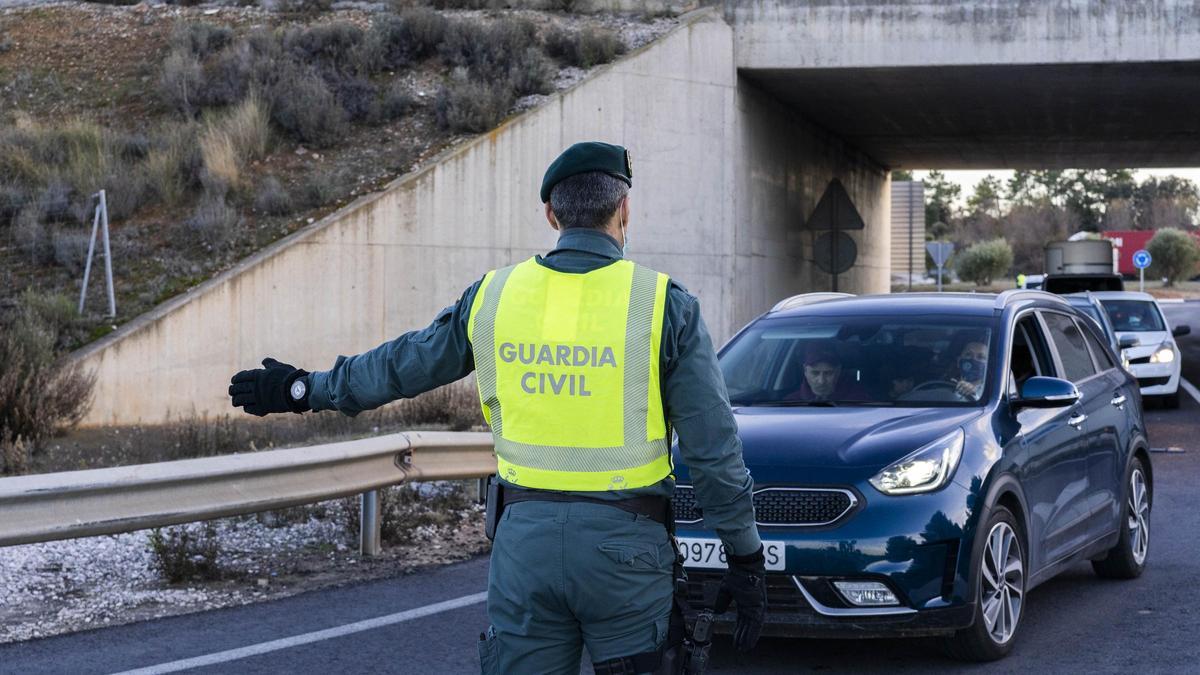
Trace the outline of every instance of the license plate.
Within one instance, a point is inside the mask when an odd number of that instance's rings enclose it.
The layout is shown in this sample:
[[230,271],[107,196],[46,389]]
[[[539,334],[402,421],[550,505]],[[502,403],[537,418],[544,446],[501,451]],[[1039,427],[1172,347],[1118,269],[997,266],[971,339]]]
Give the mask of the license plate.
[[[716,539],[680,537],[678,541],[683,558],[685,567],[713,569],[726,569],[727,565],[723,544]],[[771,571],[783,571],[785,567],[785,546],[783,542],[763,542],[766,570]]]

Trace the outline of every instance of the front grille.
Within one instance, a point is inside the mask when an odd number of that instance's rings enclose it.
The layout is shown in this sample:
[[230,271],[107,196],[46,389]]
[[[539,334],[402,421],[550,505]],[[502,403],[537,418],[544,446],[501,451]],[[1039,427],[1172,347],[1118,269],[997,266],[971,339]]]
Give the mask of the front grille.
[[[808,610],[809,606],[797,589],[790,575],[769,573],[765,575],[767,590],[767,607],[770,612],[791,612]],[[709,594],[714,593],[724,575],[724,571],[710,572],[703,572],[688,570],[688,601],[691,606],[697,609],[711,605],[713,598],[706,598],[705,584],[713,586]]]
[[1150,355],[1147,356],[1132,358],[1128,361],[1132,365],[1146,364],[1150,363]]
[[[753,497],[757,523],[764,525],[782,525],[817,526],[829,524],[839,519],[856,505],[857,500],[849,490],[833,488],[766,488],[756,492]],[[702,514],[691,486],[682,485],[676,487],[673,499],[676,521],[685,524],[700,522]]]
[[1138,378],[1138,383],[1140,387],[1148,387],[1166,385],[1169,381],[1171,377],[1167,376],[1165,377],[1160,377]]

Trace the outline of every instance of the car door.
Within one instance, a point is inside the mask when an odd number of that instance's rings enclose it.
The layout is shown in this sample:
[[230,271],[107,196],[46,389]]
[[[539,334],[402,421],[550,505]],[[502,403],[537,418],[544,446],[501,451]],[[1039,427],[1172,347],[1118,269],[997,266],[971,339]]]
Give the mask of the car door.
[[1097,504],[1097,492],[1108,488],[1108,480],[1095,483],[1088,469],[1093,457],[1115,447],[1105,432],[1106,425],[1111,429],[1109,412],[1111,408],[1112,388],[1107,378],[1097,370],[1080,327],[1073,317],[1065,313],[1044,310],[1040,313],[1056,355],[1061,377],[1074,383],[1080,391],[1080,399],[1071,409],[1067,422],[1078,438],[1079,472],[1082,476],[1082,482],[1076,475],[1063,486],[1063,498],[1071,503],[1082,520],[1076,527],[1073,523],[1070,534],[1064,542],[1064,555],[1087,543],[1093,535]]
[[1100,392],[1101,401],[1107,398],[1107,405],[1098,405],[1096,413],[1086,422],[1096,433],[1097,444],[1089,455],[1088,462],[1089,484],[1092,490],[1092,520],[1091,529],[1093,538],[1103,537],[1115,530],[1119,522],[1124,481],[1125,460],[1136,407],[1134,386],[1120,367],[1111,351],[1103,344],[1098,336],[1085,330],[1083,334],[1093,360],[1105,386]]
[[[1018,424],[1022,453],[1014,471],[1021,482],[1029,511],[1030,566],[1035,572],[1058,559],[1087,538],[1086,493],[1086,446],[1082,433],[1069,423],[1080,414],[1077,405],[1061,408],[1022,408],[1013,413]],[[1030,312],[1019,318],[1013,333],[1010,400],[1017,398],[1021,382],[1033,375],[1060,377],[1061,368],[1057,361],[1042,323],[1036,313]],[[1020,372],[1022,361],[1028,361],[1025,373]]]

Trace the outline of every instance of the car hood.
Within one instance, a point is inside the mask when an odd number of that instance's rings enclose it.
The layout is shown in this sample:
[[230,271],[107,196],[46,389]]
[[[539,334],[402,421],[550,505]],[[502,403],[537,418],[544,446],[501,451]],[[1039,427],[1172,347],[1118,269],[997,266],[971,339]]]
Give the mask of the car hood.
[[1158,349],[1163,342],[1169,341],[1171,337],[1169,331],[1121,331],[1117,333],[1118,341],[1128,336],[1136,338],[1139,342],[1138,346],[1125,349],[1125,355],[1130,359],[1148,356]]
[[[757,483],[806,483],[811,484],[857,482],[924,445],[982,415],[984,409],[979,407],[905,408],[881,407],[801,408],[739,407],[734,409],[746,464]],[[679,478],[686,481],[686,472]]]

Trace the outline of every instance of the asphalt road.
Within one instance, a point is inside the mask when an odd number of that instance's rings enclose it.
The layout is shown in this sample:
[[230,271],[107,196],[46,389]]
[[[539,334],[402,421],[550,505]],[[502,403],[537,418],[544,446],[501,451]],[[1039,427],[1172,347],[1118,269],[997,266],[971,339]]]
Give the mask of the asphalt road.
[[[409,576],[320,591],[269,603],[213,611],[0,646],[0,674],[68,673],[177,672],[192,658],[205,664],[185,670],[194,673],[294,673],[298,672],[477,673],[476,639],[487,623],[482,599],[488,567],[485,558]],[[1181,446],[1185,453],[1153,455],[1156,487],[1149,568],[1138,581],[1103,581],[1084,562],[1032,592],[1016,650],[1004,661],[971,668],[972,672],[1194,672],[1200,668],[1200,587],[1196,582],[1200,511],[1193,506],[1200,473],[1200,442],[1196,433],[1200,404],[1185,395],[1180,411],[1146,411],[1152,446]],[[865,672],[959,672],[966,666],[943,658],[931,640],[832,641],[765,639],[750,657],[738,656],[724,639],[715,644],[712,673],[773,673],[806,670]],[[1200,384],[1200,334],[1181,339],[1187,378]],[[1200,332],[1200,302],[1164,307],[1171,324],[1187,322]]]

